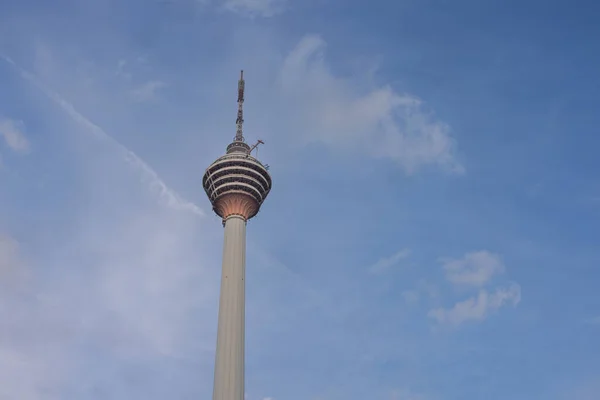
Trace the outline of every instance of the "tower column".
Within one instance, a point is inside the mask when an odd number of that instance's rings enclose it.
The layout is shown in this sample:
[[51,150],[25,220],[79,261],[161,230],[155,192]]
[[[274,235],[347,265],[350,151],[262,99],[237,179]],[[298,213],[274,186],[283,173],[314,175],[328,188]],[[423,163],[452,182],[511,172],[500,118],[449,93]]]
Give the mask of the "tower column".
[[207,168],[202,179],[202,185],[213,207],[213,211],[222,219],[224,230],[224,243],[218,319],[217,342],[215,361],[213,400],[244,400],[245,378],[244,374],[245,356],[245,272],[246,226],[247,221],[256,215],[271,189],[272,181],[268,167],[252,156],[252,151],[260,144],[264,143],[260,140],[252,147],[245,142],[243,134],[243,109],[245,82],[242,70],[238,84],[238,112],[236,122],[236,134],[234,140],[226,147],[226,154],[218,158]]
[[218,322],[216,357],[215,365],[213,400],[244,400],[245,327],[245,259],[246,237],[246,218],[241,215],[232,214],[224,219],[224,241]]

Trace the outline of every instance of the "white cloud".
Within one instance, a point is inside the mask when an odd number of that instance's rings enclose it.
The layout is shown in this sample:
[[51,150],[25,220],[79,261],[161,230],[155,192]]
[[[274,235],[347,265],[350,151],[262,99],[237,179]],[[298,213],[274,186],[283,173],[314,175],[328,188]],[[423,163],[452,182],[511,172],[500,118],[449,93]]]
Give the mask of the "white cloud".
[[[90,322],[95,329],[104,325],[104,317],[112,322],[112,328],[102,330],[121,342],[114,346],[128,352],[131,345],[157,354],[170,356],[177,355],[185,341],[188,314],[195,308],[202,306],[202,300],[213,290],[195,279],[203,274],[206,278],[207,271],[194,247],[196,238],[192,234],[194,227],[193,223],[182,221],[183,217],[174,218],[164,215],[151,218],[145,213],[141,213],[133,218],[118,225],[122,231],[111,240],[105,240],[102,246],[113,253],[97,260],[95,267],[103,272],[95,288],[106,313],[95,321],[92,315]],[[87,250],[97,249],[98,244],[95,232],[91,232]],[[196,281],[196,287],[187,284],[191,280]],[[134,346],[129,340],[137,341]],[[207,346],[212,347],[212,341]]]
[[455,284],[475,286],[480,287],[488,283],[496,274],[500,274],[505,271],[505,267],[498,255],[483,250],[481,251],[469,252],[459,259],[442,259],[444,269],[448,280]]
[[0,133],[9,148],[18,153],[25,153],[29,151],[30,145],[28,140],[23,132],[24,128],[23,122],[19,121],[15,121],[4,117],[0,117]]
[[224,0],[223,7],[228,10],[249,17],[271,17],[284,11],[286,0]]
[[457,161],[455,153],[455,142],[451,135],[449,126],[433,117],[432,113],[425,111],[422,101],[410,95],[398,93],[389,86],[376,87],[369,90],[361,90],[353,82],[335,77],[330,70],[324,58],[326,44],[319,36],[309,35],[304,38],[286,58],[280,76],[280,84],[288,105],[294,109],[295,114],[291,123],[306,133],[305,139],[310,142],[319,142],[337,149],[347,149],[378,158],[391,159],[401,165],[409,174],[426,165],[436,164],[453,173],[464,173],[464,167]]
[[407,249],[404,249],[399,251],[391,256],[383,258],[379,260],[368,268],[369,272],[375,274],[380,274],[385,272],[394,266],[398,264],[398,262],[405,258],[409,256],[411,250]]
[[482,288],[490,283],[495,275],[504,273],[506,269],[499,255],[487,251],[481,250],[466,253],[461,259],[451,259],[445,258],[441,259],[447,280],[452,284],[470,287],[479,288],[478,294],[462,301],[458,302],[451,308],[438,308],[430,310],[428,316],[441,324],[447,324],[456,326],[468,321],[481,321],[493,312],[508,304],[517,305],[521,299],[521,287],[516,283],[512,283],[506,287],[497,287],[493,290]]
[[158,97],[158,91],[168,86],[166,83],[158,80],[153,80],[145,83],[137,87],[130,92],[132,99],[139,102],[144,102],[156,100]]
[[[30,343],[24,344],[24,340],[18,341],[13,340],[7,332],[0,332],[0,373],[3,378],[3,384],[0,388],[0,398],[7,399],[34,400],[42,398],[52,400],[60,398],[50,392],[52,387],[60,381],[64,365],[63,366],[64,355],[56,348],[54,332],[48,332],[46,339],[35,344]],[[39,329],[40,325],[32,324],[24,326],[20,334],[26,337],[32,335],[29,329]],[[28,318],[44,318],[40,313],[29,313]],[[3,321],[3,331],[11,329],[10,322]],[[4,316],[8,313],[0,307],[0,315]],[[18,308],[12,312],[23,310]],[[41,328],[48,328],[42,325]]]
[[[0,398],[29,400],[65,398],[60,388],[66,383],[74,390],[92,383],[86,372],[90,367],[79,365],[82,345],[102,351],[104,357],[120,364],[141,357],[157,359],[180,359],[191,356],[208,361],[214,348],[212,311],[216,309],[218,264],[215,258],[208,257],[198,245],[207,239],[196,232],[197,220],[156,206],[152,210],[140,209],[138,204],[132,203],[119,209],[128,217],[113,217],[95,204],[81,216],[80,229],[63,237],[66,248],[56,249],[28,267],[33,273],[31,279],[15,281],[0,290],[0,374],[4,379],[0,389]],[[1,279],[6,279],[4,272],[24,268],[15,240],[4,237],[0,243]],[[94,180],[92,184],[117,190],[105,181]],[[66,235],[57,229],[55,235]],[[46,271],[60,279],[51,278]],[[109,383],[105,390],[112,391]],[[208,378],[204,385],[210,385]]]
[[521,301],[521,289],[518,284],[514,283],[505,288],[497,288],[494,292],[490,293],[485,289],[480,290],[478,295],[457,303],[450,309],[439,308],[431,310],[427,316],[434,319],[441,324],[447,324],[456,326],[471,320],[478,321],[485,319],[491,313],[508,304],[515,306]]

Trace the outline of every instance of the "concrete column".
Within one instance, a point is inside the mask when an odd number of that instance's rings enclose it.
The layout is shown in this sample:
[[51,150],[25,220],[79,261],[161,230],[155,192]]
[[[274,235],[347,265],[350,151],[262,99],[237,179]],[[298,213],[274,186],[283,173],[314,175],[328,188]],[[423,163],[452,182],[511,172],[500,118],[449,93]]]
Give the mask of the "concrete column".
[[245,261],[246,239],[246,220],[240,216],[234,215],[225,219],[221,286],[219,308],[217,341],[214,382],[213,400],[244,400],[245,326]]

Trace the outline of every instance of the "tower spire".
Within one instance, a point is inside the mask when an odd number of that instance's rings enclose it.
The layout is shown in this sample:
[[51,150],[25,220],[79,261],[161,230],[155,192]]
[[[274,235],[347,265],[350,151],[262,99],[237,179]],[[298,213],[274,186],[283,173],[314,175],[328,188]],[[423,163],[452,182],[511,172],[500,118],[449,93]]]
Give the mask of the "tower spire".
[[238,107],[236,123],[236,133],[234,141],[239,141],[244,142],[243,131],[243,109],[244,95],[245,83],[243,75],[243,70],[241,70],[240,78],[238,82]]

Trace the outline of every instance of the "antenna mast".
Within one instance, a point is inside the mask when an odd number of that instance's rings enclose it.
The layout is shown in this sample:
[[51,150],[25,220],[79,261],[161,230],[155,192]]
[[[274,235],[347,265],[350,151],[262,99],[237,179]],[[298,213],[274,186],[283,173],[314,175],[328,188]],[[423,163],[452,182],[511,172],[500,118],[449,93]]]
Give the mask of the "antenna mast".
[[243,131],[243,121],[244,123],[243,114],[243,109],[244,95],[245,83],[243,75],[243,70],[241,70],[240,80],[238,82],[238,107],[236,123],[236,133],[234,141],[239,141],[244,142]]

